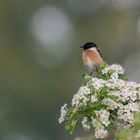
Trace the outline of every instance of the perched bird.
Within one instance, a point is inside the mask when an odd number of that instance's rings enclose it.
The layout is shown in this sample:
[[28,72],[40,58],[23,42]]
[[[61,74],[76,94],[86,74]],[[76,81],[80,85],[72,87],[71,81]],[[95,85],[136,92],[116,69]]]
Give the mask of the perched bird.
[[80,48],[83,48],[83,53],[82,51],[83,58],[83,62],[86,68],[87,68],[90,73],[91,76],[94,70],[95,71],[98,66],[103,63],[103,60],[102,55],[96,44],[92,42],[88,42],[83,45],[85,46],[80,46]]

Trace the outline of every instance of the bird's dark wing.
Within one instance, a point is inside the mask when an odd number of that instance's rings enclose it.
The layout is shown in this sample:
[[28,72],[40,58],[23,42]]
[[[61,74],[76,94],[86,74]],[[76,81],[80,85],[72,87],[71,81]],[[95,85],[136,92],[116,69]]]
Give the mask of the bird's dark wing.
[[101,51],[98,49],[97,50],[102,58],[103,58]]

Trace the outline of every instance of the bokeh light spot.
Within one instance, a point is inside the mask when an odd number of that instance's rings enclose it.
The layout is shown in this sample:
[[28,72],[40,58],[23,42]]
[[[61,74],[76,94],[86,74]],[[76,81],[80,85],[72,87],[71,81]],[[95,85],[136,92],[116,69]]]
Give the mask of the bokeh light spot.
[[[70,51],[71,42],[73,42],[74,34],[74,29],[67,15],[61,10],[55,7],[49,6],[45,6],[37,11],[34,16],[31,23],[31,30],[36,40],[41,44],[37,50],[39,52],[38,57],[38,61],[39,59],[40,63],[48,67],[54,66],[64,61],[68,55]],[[46,58],[46,54],[47,52],[47,56]]]

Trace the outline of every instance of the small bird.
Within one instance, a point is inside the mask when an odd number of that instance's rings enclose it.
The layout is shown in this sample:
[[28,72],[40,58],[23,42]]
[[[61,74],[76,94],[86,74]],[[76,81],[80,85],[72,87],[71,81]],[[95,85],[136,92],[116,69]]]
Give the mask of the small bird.
[[98,66],[104,62],[102,56],[102,55],[96,44],[92,42],[88,42],[83,45],[85,46],[81,46],[79,47],[84,49],[82,53],[83,58],[83,62],[85,66],[88,70],[90,73],[91,76],[94,70],[95,71]]

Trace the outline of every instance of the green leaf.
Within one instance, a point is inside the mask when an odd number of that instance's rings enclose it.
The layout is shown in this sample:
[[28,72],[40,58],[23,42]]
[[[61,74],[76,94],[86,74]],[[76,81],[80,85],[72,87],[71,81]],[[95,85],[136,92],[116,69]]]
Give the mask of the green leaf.
[[119,138],[124,140],[125,139],[129,136],[127,135],[130,135],[130,131],[124,130],[119,133]]
[[106,109],[108,106],[104,104],[99,104],[95,106],[94,105],[94,110]]
[[97,67],[96,72],[96,77],[102,79],[106,80],[104,79],[106,79],[106,75],[102,74],[102,70],[106,67],[106,62],[105,62],[101,64]]
[[136,113],[134,116],[134,126],[139,129],[140,129],[140,113]]
[[94,87],[92,83],[91,82],[88,86],[89,88],[91,93],[94,93]]
[[123,80],[127,80],[127,79],[125,74],[119,74],[118,77],[119,75],[119,79]]
[[77,113],[78,109],[75,107],[71,107],[68,109],[67,116],[67,120],[69,120],[73,118]]
[[98,95],[98,99],[101,100],[108,97],[108,95],[109,89],[106,87],[105,87],[101,89],[99,94]]
[[83,79],[83,85],[87,85],[87,83],[93,78],[87,74],[84,74],[82,75]]
[[117,102],[118,97],[113,95],[107,95],[108,97],[109,98],[116,102]]
[[65,126],[65,128],[68,132],[69,131],[70,134],[72,134],[76,125],[76,124],[78,120],[73,119],[69,121],[68,121]]

